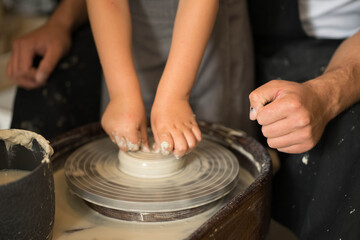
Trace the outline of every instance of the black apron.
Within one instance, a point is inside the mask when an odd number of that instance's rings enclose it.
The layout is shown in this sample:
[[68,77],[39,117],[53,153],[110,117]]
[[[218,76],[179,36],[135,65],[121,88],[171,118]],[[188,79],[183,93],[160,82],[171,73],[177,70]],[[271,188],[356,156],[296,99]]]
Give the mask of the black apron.
[[[300,239],[337,239],[360,239],[360,103],[357,103],[331,121],[326,128],[320,141],[311,151],[301,154],[280,154],[281,167],[278,173],[274,176],[273,189],[272,215],[274,219],[291,229]],[[273,79],[280,79],[301,82],[317,77],[324,71],[333,53],[342,41],[338,40],[315,39],[306,36],[299,21],[298,4],[296,0],[249,0],[250,17],[254,34],[257,84],[261,85]]]

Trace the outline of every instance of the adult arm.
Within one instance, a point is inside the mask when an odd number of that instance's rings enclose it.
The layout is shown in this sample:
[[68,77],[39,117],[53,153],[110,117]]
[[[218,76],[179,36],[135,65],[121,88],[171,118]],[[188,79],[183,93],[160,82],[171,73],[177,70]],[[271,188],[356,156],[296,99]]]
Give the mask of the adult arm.
[[[85,0],[62,0],[45,25],[16,40],[13,44],[13,49],[7,68],[7,75],[18,85],[30,89],[43,85],[59,61],[68,51],[71,45],[71,34],[74,30],[87,21],[86,5]],[[36,55],[43,57],[37,69],[33,67],[33,61]]]
[[140,84],[138,80],[132,56],[131,32],[131,18],[128,0],[100,0],[87,0],[89,17],[100,59],[103,69],[110,98],[110,102],[106,109],[102,119],[102,125],[107,133],[114,142],[116,142],[120,149],[126,151],[135,151],[139,149],[141,143],[147,148],[147,136],[146,115],[141,93]]
[[334,54],[328,66],[323,74],[316,78],[300,84],[292,82],[279,80],[274,80],[254,90],[250,95],[250,119],[257,120],[262,127],[262,133],[266,137],[269,146],[283,152],[292,153],[301,153],[312,149],[319,141],[328,122],[352,105],[357,103],[360,99],[360,31],[343,42]]
[[181,156],[194,147],[201,139],[201,134],[192,111],[189,104],[189,96],[196,77],[203,54],[214,25],[218,8],[218,0],[180,0],[175,21],[171,47],[169,55],[162,77],[161,77],[151,114],[151,123],[156,143],[163,153],[174,151],[175,156]]

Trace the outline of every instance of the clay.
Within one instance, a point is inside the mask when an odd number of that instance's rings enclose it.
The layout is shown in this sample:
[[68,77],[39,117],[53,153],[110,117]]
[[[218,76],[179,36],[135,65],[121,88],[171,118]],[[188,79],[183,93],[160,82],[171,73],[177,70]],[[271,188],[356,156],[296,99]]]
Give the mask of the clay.
[[8,150],[13,145],[19,144],[20,145],[30,150],[32,150],[33,139],[37,140],[37,141],[42,148],[45,154],[44,153],[44,158],[42,162],[50,163],[49,156],[53,155],[53,150],[46,139],[40,135],[30,131],[14,129],[10,129],[8,130],[4,130],[0,131],[0,139],[6,140],[5,141],[5,143]]
[[138,152],[124,152],[120,150],[119,153],[119,169],[125,173],[132,176],[144,178],[159,178],[168,177],[175,174],[183,168],[186,157],[178,159],[173,156],[173,154],[169,155],[164,155],[160,153],[152,151],[153,152],[136,151]]

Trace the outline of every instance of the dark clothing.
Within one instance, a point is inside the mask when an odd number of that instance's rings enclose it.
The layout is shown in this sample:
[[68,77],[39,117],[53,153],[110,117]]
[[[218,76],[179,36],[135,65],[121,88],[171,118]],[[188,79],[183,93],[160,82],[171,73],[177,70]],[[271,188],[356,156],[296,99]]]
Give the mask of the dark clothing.
[[[319,143],[311,151],[301,154],[280,154],[281,167],[278,173],[274,175],[272,213],[273,218],[289,228],[301,239],[327,240],[332,239],[360,239],[360,103],[357,103],[332,120],[327,126]],[[297,0],[250,0],[249,5],[255,45],[256,73],[257,84],[261,85],[273,79],[280,79],[301,82],[317,77],[324,71],[334,52],[342,41],[338,40],[315,39],[306,36],[301,27],[298,13]]]
[[49,140],[65,132],[82,125],[93,122],[98,122],[100,118],[101,68],[91,31],[89,25],[85,25],[74,33],[72,47],[70,51],[59,63],[49,78],[45,86],[33,90],[17,89],[14,105],[13,120],[12,118],[11,128],[27,129],[40,134]]

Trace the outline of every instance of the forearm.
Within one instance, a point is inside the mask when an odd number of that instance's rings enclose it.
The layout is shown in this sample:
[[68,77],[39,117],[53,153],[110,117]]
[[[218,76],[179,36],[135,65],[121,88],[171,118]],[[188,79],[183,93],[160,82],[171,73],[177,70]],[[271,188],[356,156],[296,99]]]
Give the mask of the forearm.
[[175,22],[171,47],[168,59],[157,91],[163,95],[170,96],[189,97],[191,89],[194,83],[201,61],[204,52],[209,38],[211,34],[216,17],[218,6],[218,0],[199,0],[195,1],[191,0],[180,0]]
[[49,19],[48,24],[62,27],[64,30],[70,33],[83,24],[87,22],[88,18],[87,15],[86,4],[86,0],[62,0],[54,12]]
[[319,94],[323,100],[329,116],[329,120],[330,120],[352,105],[360,100],[360,31],[358,33],[344,41],[339,47],[333,56],[324,74],[317,78],[306,83],[317,89]]
[[105,77],[109,92],[110,99],[120,96],[141,96],[140,85],[137,79],[136,71],[134,65],[132,55],[131,32],[131,19],[128,1],[120,0],[116,1],[104,0],[87,0],[88,11],[97,49],[99,54]]

